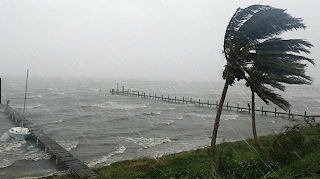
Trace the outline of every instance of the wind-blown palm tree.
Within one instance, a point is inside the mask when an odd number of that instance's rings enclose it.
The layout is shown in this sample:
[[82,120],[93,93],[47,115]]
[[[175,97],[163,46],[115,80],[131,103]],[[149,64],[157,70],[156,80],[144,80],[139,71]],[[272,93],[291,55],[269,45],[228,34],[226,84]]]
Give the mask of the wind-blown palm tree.
[[[238,8],[229,23],[226,32],[224,42],[224,52],[227,62],[222,76],[225,80],[225,84],[219,104],[214,125],[211,143],[211,161],[212,171],[214,175],[217,173],[217,166],[215,160],[215,148],[217,133],[219,125],[221,113],[228,86],[232,85],[235,79],[240,80],[245,79],[252,92],[253,107],[255,106],[254,101],[254,96],[255,92],[267,105],[270,101],[285,110],[291,107],[289,103],[279,95],[274,92],[270,87],[284,90],[285,86],[281,83],[296,84],[309,84],[312,79],[304,74],[306,65],[299,62],[306,60],[314,65],[313,60],[296,54],[302,52],[310,53],[307,49],[312,46],[309,42],[300,39],[286,40],[276,37],[286,31],[290,31],[296,29],[305,28],[301,18],[295,18],[288,14],[284,10],[262,5],[253,5],[244,9]],[[255,129],[255,119],[252,127]],[[254,129],[253,133],[256,137],[256,132]],[[255,114],[253,112],[253,120]]]

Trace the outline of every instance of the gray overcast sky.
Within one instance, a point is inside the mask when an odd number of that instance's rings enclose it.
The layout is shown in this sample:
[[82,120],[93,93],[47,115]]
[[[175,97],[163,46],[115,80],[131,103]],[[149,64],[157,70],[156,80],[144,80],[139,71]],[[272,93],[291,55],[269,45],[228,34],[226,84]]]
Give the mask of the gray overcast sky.
[[311,42],[314,46],[312,53],[309,57],[314,58],[318,66],[308,68],[308,74],[316,79],[318,84],[320,51],[320,14],[319,10],[320,0],[234,0],[119,0],[0,0],[0,77],[11,75],[18,76],[24,75],[29,67],[31,76],[91,77],[125,79],[147,79],[152,80],[165,79],[189,81],[220,80],[225,60],[222,54],[222,47],[225,30],[230,18],[238,7],[244,8],[253,4],[264,4],[286,9],[293,17],[302,17],[308,28],[304,31],[285,34],[286,38],[303,38]]

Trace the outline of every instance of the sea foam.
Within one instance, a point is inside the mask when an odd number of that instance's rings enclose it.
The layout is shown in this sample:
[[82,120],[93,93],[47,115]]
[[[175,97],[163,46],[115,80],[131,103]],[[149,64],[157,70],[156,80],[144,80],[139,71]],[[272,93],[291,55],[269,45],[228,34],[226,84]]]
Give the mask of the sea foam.
[[124,153],[126,149],[124,146],[119,146],[117,149],[108,154],[108,155],[97,158],[94,159],[87,163],[86,165],[91,168],[97,166],[95,165],[101,164],[107,162],[108,159],[115,155]]

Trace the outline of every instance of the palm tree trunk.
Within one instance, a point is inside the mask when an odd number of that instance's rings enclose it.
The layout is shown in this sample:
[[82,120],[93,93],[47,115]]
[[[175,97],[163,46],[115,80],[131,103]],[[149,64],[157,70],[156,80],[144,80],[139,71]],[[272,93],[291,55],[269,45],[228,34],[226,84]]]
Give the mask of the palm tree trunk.
[[252,116],[252,128],[254,140],[256,144],[261,151],[265,151],[264,148],[259,141],[257,135],[255,121],[255,92],[252,91],[252,114],[251,112]]
[[214,125],[211,142],[210,154],[211,160],[211,167],[212,173],[213,175],[217,175],[217,165],[215,161],[215,149],[216,145],[217,133],[219,125],[222,109],[227,92],[228,88],[229,85],[228,85],[227,81],[226,81],[224,86],[222,94],[217,111],[215,120]]

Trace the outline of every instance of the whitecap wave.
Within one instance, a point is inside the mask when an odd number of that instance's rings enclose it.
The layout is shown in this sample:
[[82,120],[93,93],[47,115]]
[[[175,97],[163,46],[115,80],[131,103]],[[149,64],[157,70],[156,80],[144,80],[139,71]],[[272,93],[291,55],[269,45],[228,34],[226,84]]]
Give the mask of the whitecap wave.
[[64,120],[62,119],[58,119],[60,120],[49,122],[43,123],[40,125],[54,124],[58,124],[64,122]]
[[175,120],[179,120],[183,119],[183,116],[179,116],[179,117],[173,119]]
[[226,120],[224,121],[233,120],[237,120],[239,116],[234,114],[230,115],[221,115],[221,119]]
[[29,150],[29,152],[25,153],[23,158],[21,159],[28,160],[36,161],[43,160],[47,159],[47,160],[51,158],[51,154],[50,156],[49,154],[44,152],[45,151],[39,150],[40,149],[33,147],[35,146],[31,146]]
[[109,101],[109,102],[102,103],[98,104],[86,105],[81,107],[89,107],[96,108],[94,107],[102,108],[115,109],[128,110],[132,110],[136,109],[143,108],[147,107],[148,103],[147,105],[145,104],[126,104],[114,102]]
[[79,142],[67,140],[68,141],[57,141],[58,144],[62,146],[62,147],[68,151],[72,150],[72,149],[76,148]]
[[[0,146],[0,168],[4,168],[9,166],[13,164],[15,162],[21,160],[30,160],[35,161],[47,159],[50,159],[51,155],[48,154],[32,145],[28,146],[25,145],[27,141],[23,140],[18,140],[20,141],[16,141],[8,143],[2,143]],[[13,155],[15,156],[13,158],[12,154]]]
[[175,122],[174,120],[166,120],[164,123],[164,124],[169,125]]
[[8,167],[12,165],[14,161],[11,161],[7,159],[0,159],[0,168],[4,168]]
[[66,93],[60,92],[56,94],[60,96],[61,96],[65,94]]
[[146,138],[142,137],[138,138],[129,138],[131,137],[127,138],[126,137],[125,141],[136,144],[142,146],[142,148],[146,149],[158,145],[169,142],[171,142],[171,141],[168,137],[164,138]]
[[[25,106],[26,109],[32,109],[39,108],[43,106],[43,104],[38,104],[40,105],[32,106]],[[15,107],[18,109],[23,109],[23,107]]]
[[193,116],[203,118],[214,118],[214,115],[210,114],[206,114],[196,113],[188,113],[187,116]]
[[104,163],[110,158],[115,155],[117,154],[121,154],[125,152],[126,148],[123,146],[119,146],[119,148],[118,148],[114,151],[113,151],[107,155],[105,156],[94,159],[88,162],[86,165],[91,168],[99,164]]
[[0,146],[0,154],[2,153],[12,151],[10,150],[15,150],[16,148],[20,148],[22,145],[26,143],[26,141],[24,140],[20,140],[16,141],[8,143],[2,143]]
[[0,141],[5,142],[9,141],[11,138],[6,131],[2,136],[1,135]]
[[145,112],[142,114],[147,115],[151,115],[156,114],[157,115],[161,115],[162,111],[154,111],[152,112]]

